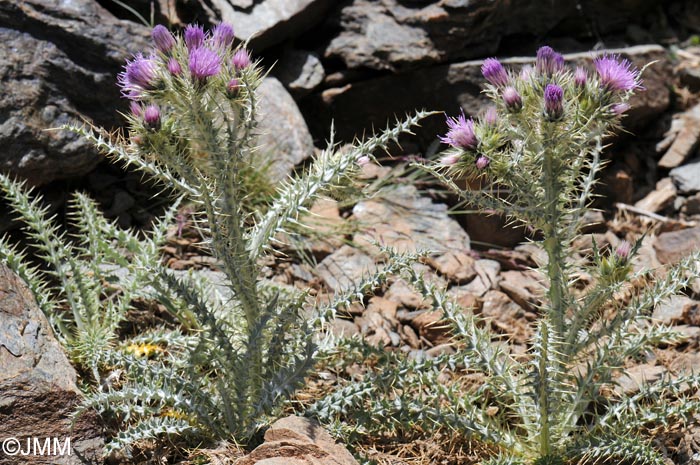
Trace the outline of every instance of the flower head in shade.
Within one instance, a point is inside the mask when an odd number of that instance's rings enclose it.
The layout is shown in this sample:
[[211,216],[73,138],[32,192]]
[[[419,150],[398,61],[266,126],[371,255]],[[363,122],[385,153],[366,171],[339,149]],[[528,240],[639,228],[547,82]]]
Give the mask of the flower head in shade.
[[130,103],[130,110],[133,116],[138,118],[142,115],[143,111],[143,107],[138,102],[132,101]]
[[235,70],[242,70],[250,66],[251,62],[250,56],[246,49],[242,48],[236,51],[232,59],[232,65]]
[[221,66],[221,58],[216,52],[208,48],[202,47],[190,51],[189,58],[189,68],[192,78],[197,81],[203,81],[210,77],[218,74]]
[[605,55],[594,60],[594,64],[601,84],[603,88],[609,91],[629,91],[641,87],[639,81],[639,71],[633,67],[631,63],[625,59],[621,59],[617,56],[611,55]]
[[184,34],[184,38],[187,48],[191,51],[200,47],[203,45],[205,38],[205,34],[203,29],[200,25],[192,24],[186,27]]
[[221,22],[213,29],[212,36],[212,40],[215,47],[225,48],[229,47],[233,44],[234,36],[234,28],[229,24],[225,22]]
[[585,87],[587,80],[587,72],[585,68],[579,66],[579,67],[576,68],[574,75],[574,85],[580,88]]
[[544,46],[537,50],[536,64],[535,66],[537,72],[543,75],[549,76],[564,69],[564,59],[562,55],[558,53],[548,46]]
[[175,45],[175,40],[173,36],[170,32],[165,26],[161,25],[157,25],[153,28],[151,36],[156,47],[160,52],[165,53],[169,52]]
[[548,84],[545,89],[544,94],[544,101],[545,113],[550,120],[558,120],[562,116],[564,111],[563,104],[563,91],[561,87],[555,84]]
[[459,154],[455,153],[451,153],[442,157],[440,160],[440,164],[444,166],[450,166],[454,165],[459,161],[461,157]]
[[495,106],[489,106],[485,113],[484,114],[484,122],[489,126],[494,126],[496,125],[498,120],[498,116],[497,111]]
[[630,105],[624,102],[622,103],[615,104],[612,106],[612,110],[615,115],[621,115],[626,112],[630,109]]
[[358,158],[357,157],[356,163],[359,165],[357,166],[363,167],[369,165],[371,162],[371,160],[369,156],[368,156],[365,155]]
[[180,64],[177,59],[171,57],[168,61],[167,66],[168,70],[171,74],[175,76],[179,76],[182,72],[182,68]]
[[489,166],[490,162],[489,158],[486,158],[488,157],[481,155],[483,156],[480,156],[476,159],[475,164],[478,170],[482,170]]
[[232,98],[237,96],[239,92],[240,88],[240,84],[238,80],[234,78],[228,82],[227,87],[227,92],[228,96]]
[[615,256],[622,260],[626,260],[630,254],[632,249],[632,245],[627,241],[623,239],[618,246],[615,251]]
[[511,86],[507,86],[503,91],[503,98],[507,108],[510,112],[515,112],[519,111],[522,107],[522,99],[520,95],[515,88]]
[[149,128],[155,130],[160,129],[160,123],[161,119],[160,115],[160,111],[157,105],[153,105],[153,104],[146,107],[143,112],[143,117],[144,121]]
[[122,94],[129,99],[136,100],[142,97],[143,92],[153,88],[157,77],[157,63],[153,57],[144,57],[141,53],[137,53],[132,60],[128,61],[123,72],[118,74],[118,83],[122,90]]
[[439,138],[444,143],[457,148],[474,150],[477,146],[478,142],[474,129],[474,122],[471,118],[467,120],[463,112],[461,115],[455,118],[447,118],[448,131],[446,135]]
[[526,65],[521,68],[519,75],[520,79],[527,82],[531,80],[533,73],[533,67],[530,65]]
[[481,68],[482,73],[488,82],[495,86],[500,87],[507,85],[508,81],[508,76],[503,66],[500,61],[494,58],[487,58],[482,65]]

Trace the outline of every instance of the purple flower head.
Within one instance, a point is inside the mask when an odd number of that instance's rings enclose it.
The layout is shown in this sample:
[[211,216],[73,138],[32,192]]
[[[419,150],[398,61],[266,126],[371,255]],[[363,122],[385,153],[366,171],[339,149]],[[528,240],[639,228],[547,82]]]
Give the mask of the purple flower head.
[[448,131],[446,135],[439,138],[444,143],[457,148],[474,150],[477,146],[478,142],[474,129],[474,121],[470,118],[468,121],[463,113],[461,115],[455,118],[447,118]]
[[143,91],[148,90],[153,88],[157,75],[157,63],[153,57],[144,57],[141,53],[137,53],[130,62],[128,60],[124,71],[118,75],[118,83],[122,91],[122,95],[130,99],[135,100],[139,99],[142,95]]
[[482,170],[489,166],[490,162],[489,158],[483,156],[483,155],[478,157],[475,163],[476,166],[478,170]]
[[618,246],[615,251],[615,255],[620,259],[625,260],[628,258],[630,254],[632,249],[632,245],[627,241],[623,239]]
[[221,59],[217,53],[210,49],[204,47],[200,47],[191,51],[189,55],[189,70],[194,80],[199,81],[203,81],[210,77],[219,74],[221,63]]
[[147,106],[143,112],[143,117],[144,121],[149,128],[155,130],[159,129],[161,120],[160,115],[160,111],[157,105],[152,104]]
[[138,118],[142,115],[143,111],[142,105],[137,102],[131,100],[130,105],[130,110],[133,116]]
[[564,59],[562,55],[558,53],[548,46],[544,46],[537,50],[536,64],[535,66],[538,73],[543,75],[550,76],[559,71],[563,70],[564,66]]
[[630,105],[626,103],[617,103],[619,104],[615,104],[612,106],[612,110],[615,115],[621,115],[626,112],[630,109]]
[[579,67],[576,68],[574,75],[574,83],[577,87],[581,88],[585,87],[587,80],[587,72],[585,68],[579,66]]
[[227,93],[229,97],[233,97],[237,96],[240,89],[240,84],[238,80],[234,78],[228,82],[227,87]]
[[200,25],[192,24],[186,27],[184,34],[184,38],[187,48],[191,51],[200,47],[203,45],[205,38],[205,34],[203,29]]
[[444,156],[440,159],[440,164],[444,166],[450,166],[454,165],[459,161],[461,157],[460,155],[456,153],[452,153]]
[[174,46],[176,42],[173,36],[170,32],[164,25],[158,25],[153,28],[152,33],[152,38],[154,43],[156,47],[160,52],[165,53],[169,52]]
[[174,58],[170,58],[167,64],[167,67],[170,73],[175,76],[179,76],[182,72],[182,68],[179,62]]
[[232,59],[232,65],[234,69],[239,71],[246,68],[251,65],[251,60],[247,50],[242,48],[242,49],[237,50]]
[[484,122],[489,126],[494,126],[497,124],[498,116],[497,111],[495,106],[489,106],[484,115]]
[[608,91],[630,91],[640,87],[639,76],[639,71],[633,67],[631,63],[625,59],[620,60],[619,56],[611,55],[605,55],[594,60],[594,64],[601,84],[604,89]]
[[225,22],[221,22],[214,28],[212,33],[213,43],[215,47],[224,48],[229,47],[232,45],[234,38],[234,28],[229,24]]
[[545,113],[551,120],[558,120],[562,116],[564,111],[563,104],[563,91],[561,87],[555,84],[548,84],[545,89],[544,93]]
[[507,86],[503,91],[503,98],[507,108],[510,112],[515,112],[519,111],[522,107],[522,99],[520,95],[515,88],[511,86]]
[[482,65],[481,68],[482,73],[488,82],[495,86],[500,87],[507,85],[508,81],[508,76],[500,61],[494,58],[487,58]]

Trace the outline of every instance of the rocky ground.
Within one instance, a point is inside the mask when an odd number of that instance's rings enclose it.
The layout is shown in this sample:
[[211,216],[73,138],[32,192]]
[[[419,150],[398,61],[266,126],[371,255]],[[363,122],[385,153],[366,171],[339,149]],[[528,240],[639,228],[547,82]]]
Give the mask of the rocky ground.
[[[495,54],[514,67],[529,62],[538,45],[546,43],[568,53],[568,60],[590,60],[589,49],[617,49],[639,66],[656,60],[644,75],[646,91],[634,100],[622,134],[612,140],[595,211],[575,247],[575,260],[587,260],[593,243],[614,248],[618,242],[646,235],[636,267],[661,268],[700,246],[700,50],[700,6],[694,1],[575,2],[492,2],[485,1],[319,0],[138,0],[131,3],[139,14],[176,27],[194,20],[204,23],[230,20],[242,40],[249,40],[255,55],[274,68],[263,86],[262,152],[275,153],[274,178],[280,180],[325,144],[332,119],[342,142],[417,108],[474,114],[482,112],[480,60]],[[123,122],[114,110],[127,111],[114,82],[123,60],[147,45],[149,29],[114,1],[0,0],[0,147],[2,168],[39,186],[59,214],[65,208],[66,193],[76,189],[88,190],[122,226],[146,227],[165,205],[151,200],[156,191],[143,183],[141,177],[104,162],[91,148],[68,133],[46,130],[80,117],[113,129]],[[404,250],[429,249],[435,252],[418,267],[465,306],[488,318],[514,354],[524,353],[543,287],[533,267],[542,262],[542,251],[528,242],[524,231],[504,226],[503,219],[473,214],[451,215],[456,202],[428,180],[400,182],[373,199],[340,205],[329,200],[313,206],[322,236],[293,244],[286,255],[266,263],[267,276],[284,284],[313,289],[318,298],[355,283],[365,271],[382,265],[375,241]],[[26,319],[46,333],[40,314],[22,315],[22,304],[3,302],[2,365],[0,408],[11,406],[14,424],[33,424],[38,412],[53,408],[61,418],[76,401],[75,374],[51,341],[21,339]],[[372,343],[389,349],[433,355],[451,350],[449,336],[439,319],[405,283],[396,279],[364,306],[355,306],[335,322],[334,332],[362,336]],[[654,317],[689,336],[683,345],[663,349],[631,368],[621,388],[633,392],[640,382],[685,369],[700,370],[700,285],[654,310]],[[174,269],[216,271],[217,263],[196,248],[197,237],[184,208],[165,248],[167,264]],[[435,116],[382,167],[366,166],[366,179],[404,178],[406,159],[435,151],[435,134],[444,131],[444,118]],[[294,434],[294,419],[284,420],[266,439],[271,445],[240,463],[274,458],[274,443],[287,433],[307,454],[334,448],[329,438]],[[700,455],[700,430],[692,428],[664,441],[676,463],[695,463]],[[28,376],[43,404],[18,391],[13,373]],[[85,451],[100,447],[94,426],[83,425]],[[11,340],[34,353],[24,364],[14,359]],[[376,457],[386,463],[417,463],[393,454]],[[45,399],[51,383],[62,387],[48,405]],[[60,369],[44,370],[48,352]],[[339,451],[330,454],[344,459],[329,463],[353,463]],[[13,228],[5,214],[0,231]]]

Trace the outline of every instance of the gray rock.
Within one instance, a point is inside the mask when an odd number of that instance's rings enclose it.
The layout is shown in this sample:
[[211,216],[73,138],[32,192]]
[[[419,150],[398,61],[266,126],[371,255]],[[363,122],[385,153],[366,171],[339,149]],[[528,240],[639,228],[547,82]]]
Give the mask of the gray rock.
[[[4,265],[0,264],[0,367],[0,409],[2,416],[0,423],[0,439],[17,438],[26,445],[27,438],[38,438],[43,445],[44,438],[58,438],[58,448],[52,444],[49,456],[11,456],[0,453],[0,464],[48,464],[69,465],[85,463],[101,463],[103,440],[97,419],[92,413],[79,417],[74,426],[71,425],[71,415],[81,400],[82,396],[76,385],[76,374],[59,343],[54,337],[50,326],[26,285]],[[62,455],[59,448],[66,447],[65,438],[70,438],[70,455]]]
[[689,163],[673,169],[670,173],[671,177],[681,193],[684,194],[692,194],[700,191],[700,159],[695,159]]
[[306,51],[292,50],[285,54],[276,67],[280,81],[293,93],[300,96],[306,95],[318,87],[323,81],[325,77],[325,71],[320,60],[315,54]]
[[[386,75],[324,90],[305,110],[316,115],[313,132],[325,134],[331,120],[335,121],[336,134],[340,140],[350,140],[363,129],[370,133],[373,128],[383,127],[398,114],[414,112],[418,108],[422,108],[456,114],[462,107],[467,115],[476,115],[485,109],[489,101],[481,91],[485,82],[480,70],[483,60],[473,60],[429,67],[397,74]],[[644,85],[647,91],[636,94],[630,101],[631,109],[623,120],[623,126],[632,131],[640,129],[669,106],[670,94],[667,83],[670,72],[670,63],[664,47],[651,45],[612,50],[608,53],[618,53],[629,59],[639,68],[655,60],[657,62],[644,72]],[[445,131],[444,116],[438,115],[425,120],[417,134],[432,138]],[[566,54],[565,59],[572,64],[584,64],[590,69],[592,65],[593,53]],[[509,58],[501,60],[506,66],[515,69],[534,62],[534,56]]]
[[244,0],[210,0],[207,4],[210,8],[207,12],[211,23],[226,21],[233,25],[238,38],[244,41],[249,41],[250,46],[257,51],[282,42],[304,31],[323,18],[324,14],[333,1],[329,0],[260,0],[256,1]]
[[126,107],[116,85],[116,76],[129,53],[146,47],[148,34],[146,28],[131,22],[118,20],[93,0],[28,0],[20,2],[0,2],[0,77],[2,88],[0,95],[0,147],[0,169],[27,179],[34,185],[44,184],[53,180],[81,175],[92,169],[101,158],[90,145],[71,133],[46,130],[85,117],[102,126],[114,127],[122,121],[115,109]]
[[273,77],[267,77],[258,89],[261,94],[258,130],[260,134],[258,141],[259,153],[264,159],[270,161],[271,165],[267,173],[272,181],[278,181],[286,178],[297,164],[312,155],[314,149],[313,140],[305,121],[295,102],[279,81]]
[[571,37],[588,37],[590,33],[585,21],[581,21],[582,13],[591,18],[595,17],[597,33],[603,33],[613,30],[624,30],[631,17],[642,17],[654,4],[647,0],[635,0],[627,2],[612,2],[601,0],[586,2],[584,11],[580,11],[581,3],[574,0],[558,1],[556,7],[545,6],[540,2],[498,2],[483,0],[436,0],[407,2],[400,0],[354,0],[348,5],[342,7],[340,21],[341,33],[327,46],[326,56],[341,59],[348,68],[367,68],[395,71],[448,61],[486,56],[496,52],[503,37],[519,34],[542,37],[557,27]]
[[362,277],[377,270],[374,260],[369,256],[349,246],[345,245],[332,254],[327,257],[317,266],[316,270],[319,275],[325,282],[331,290],[336,291],[346,289],[358,283]]

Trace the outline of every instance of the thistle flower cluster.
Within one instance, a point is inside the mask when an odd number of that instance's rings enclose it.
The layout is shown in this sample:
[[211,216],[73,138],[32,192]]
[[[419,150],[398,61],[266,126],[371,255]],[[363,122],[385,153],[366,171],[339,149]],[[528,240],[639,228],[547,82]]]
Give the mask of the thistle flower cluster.
[[252,63],[249,53],[245,48],[234,48],[234,28],[226,23],[220,23],[210,33],[197,24],[187,25],[182,38],[176,37],[164,26],[158,25],[152,30],[153,49],[146,54],[137,53],[126,64],[123,71],[118,76],[118,82],[122,95],[131,101],[131,129],[142,136],[135,139],[143,142],[145,133],[157,131],[168,124],[161,125],[161,120],[180,116],[172,113],[174,105],[168,103],[165,97],[172,90],[197,93],[201,96],[207,94],[211,95],[215,87],[231,100],[239,97],[241,89],[249,85],[254,85],[256,80],[250,71]]
[[585,129],[590,130],[615,123],[615,118],[626,112],[630,107],[626,102],[632,92],[641,88],[640,74],[629,61],[614,55],[603,55],[593,61],[593,71],[579,65],[573,70],[567,67],[563,56],[546,45],[538,50],[534,67],[527,65],[518,74],[507,70],[497,58],[487,58],[481,67],[482,73],[488,84],[485,91],[495,104],[496,112],[492,111],[478,119],[468,118],[463,114],[447,119],[448,132],[439,139],[454,149],[446,152],[441,161],[443,165],[462,171],[481,171],[485,168],[498,169],[511,162],[484,163],[483,159],[491,161],[492,157],[507,155],[518,143],[528,138],[522,129],[529,127],[538,132],[565,131],[585,119],[592,119],[592,123]]

